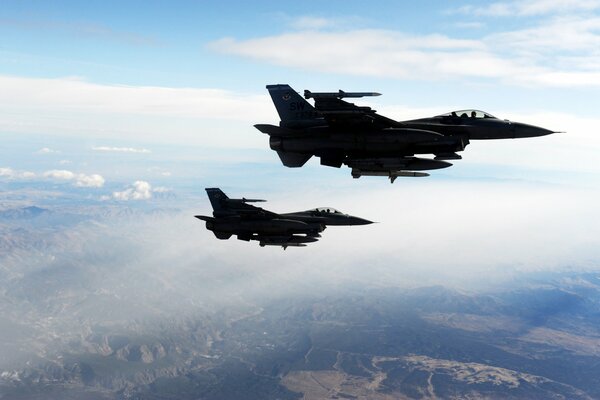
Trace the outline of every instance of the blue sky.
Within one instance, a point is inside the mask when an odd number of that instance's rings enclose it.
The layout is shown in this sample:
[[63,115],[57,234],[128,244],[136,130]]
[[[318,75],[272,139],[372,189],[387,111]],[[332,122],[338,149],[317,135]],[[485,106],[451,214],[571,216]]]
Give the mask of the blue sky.
[[[266,1],[253,4],[238,2],[130,2],[108,5],[101,2],[5,2],[0,13],[0,34],[1,68],[5,74],[33,77],[58,77],[77,76],[95,83],[179,87],[216,87],[232,90],[255,91],[263,86],[258,82],[282,80],[323,85],[357,84],[356,75],[340,76],[337,72],[321,73],[311,68],[308,76],[300,48],[297,60],[289,59],[290,68],[283,69],[269,63],[235,56],[236,49],[221,52],[210,44],[230,37],[238,41],[279,36],[284,34],[311,31],[335,33],[351,36],[354,31],[369,30],[406,35],[406,40],[418,42],[421,38],[436,35],[455,41],[485,42],[491,54],[514,56],[514,52],[531,50],[540,59],[550,56],[586,56],[588,62],[597,62],[597,54],[589,54],[596,44],[598,10],[591,1],[538,1],[497,3],[507,5],[509,16],[490,10],[488,2],[445,2],[425,1],[408,7],[396,2],[379,2],[372,4],[357,2],[300,2],[293,4]],[[374,73],[361,75],[361,84],[379,86],[391,93],[408,90],[419,104],[431,104],[430,91],[435,90],[438,98],[470,99],[459,88],[473,79],[473,74],[422,77],[415,83],[412,76],[390,81],[389,76]],[[545,97],[545,103],[555,108],[565,104],[552,98],[559,95],[572,97],[570,108],[586,108],[588,104],[570,93],[591,93],[584,84],[570,91],[548,90],[547,83],[519,91],[518,102],[523,96],[539,100]],[[567,38],[553,37],[552,25],[562,18],[579,25],[580,29]],[[538,29],[540,35],[547,35],[556,50],[549,50],[541,37],[524,39],[522,32],[528,29]],[[549,3],[537,12],[526,12],[510,4]],[[483,81],[504,96],[516,92],[499,86],[493,81]],[[307,39],[305,44],[311,48],[323,44]],[[578,70],[573,64],[570,68],[556,68],[562,71]],[[448,44],[441,44],[435,48],[449,50]],[[487,84],[477,95],[490,91]],[[508,38],[515,48],[506,48]],[[515,49],[518,43],[529,49]],[[560,6],[564,3],[573,3],[572,7]],[[560,40],[566,41],[561,52]],[[586,23],[592,24],[587,29],[581,28]],[[386,63],[385,57],[375,62]],[[564,30],[570,26],[563,20]]]
[[[159,206],[168,191],[181,203],[207,206],[202,191],[205,186],[222,186],[233,194],[270,198],[280,210],[328,205],[386,222],[380,230],[381,238],[406,225],[394,206],[413,201],[415,212],[428,213],[427,207],[461,209],[476,195],[484,199],[474,214],[481,216],[501,209],[507,219],[511,212],[506,204],[527,204],[541,193],[549,226],[572,233],[574,249],[585,245],[588,234],[576,228],[600,212],[592,200],[600,190],[598,93],[600,88],[600,0],[540,0],[481,2],[465,0],[404,3],[395,1],[209,2],[131,2],[4,1],[0,11],[0,132],[5,146],[0,147],[0,184],[6,194],[30,188],[61,192],[74,201]],[[501,117],[568,132],[536,139],[471,143],[455,166],[421,180],[398,180],[392,188],[385,179],[371,178],[352,179],[348,169],[322,168],[314,158],[302,170],[285,169],[268,146],[266,138],[251,126],[256,123],[277,123],[277,116],[264,87],[268,83],[289,83],[296,89],[378,91],[384,96],[362,100],[390,118],[405,119],[435,115],[454,109],[479,108]],[[469,218],[463,231],[441,230],[440,234],[468,235],[486,224],[483,218]],[[369,198],[377,198],[378,209],[373,216]],[[465,190],[459,197],[451,193],[452,184]],[[499,218],[496,231],[508,235],[506,228]],[[441,199],[432,205],[427,202],[427,195]],[[22,196],[25,202],[35,203],[39,198]],[[556,218],[556,208],[571,211]],[[483,240],[483,249],[498,250]],[[587,249],[586,260],[598,253]],[[416,238],[428,239],[427,229]],[[558,233],[548,242],[559,242]]]

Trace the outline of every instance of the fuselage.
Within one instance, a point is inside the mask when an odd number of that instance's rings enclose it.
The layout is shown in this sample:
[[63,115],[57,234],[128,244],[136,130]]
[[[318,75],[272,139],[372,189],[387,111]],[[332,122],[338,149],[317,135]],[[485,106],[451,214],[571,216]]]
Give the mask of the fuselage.
[[[507,139],[534,137],[542,136],[554,133],[553,131],[532,125],[495,118],[489,114],[474,110],[465,110],[465,112],[456,112],[434,117],[405,121],[401,122],[412,129],[423,129],[435,131],[447,137],[463,137],[468,140]],[[476,113],[471,117],[469,113]]]
[[430,154],[453,153],[464,150],[471,140],[508,139],[544,136],[554,132],[537,126],[489,117],[454,116],[452,114],[399,122],[402,128],[371,129],[367,126],[349,127],[345,128],[324,126],[308,127],[294,130],[294,134],[270,135],[270,146],[272,150],[279,151],[309,154],[321,157],[336,154],[354,158],[404,156],[420,154]]
[[416,154],[449,153],[463,150],[468,143],[460,136],[448,136],[422,128],[388,128],[380,130],[358,130],[350,128],[346,130],[324,128],[305,128],[293,135],[285,136],[271,135],[269,144],[272,150],[297,153],[312,154],[320,157],[334,154],[338,154],[354,158],[362,158],[372,156],[407,156]]
[[336,226],[361,225],[371,224],[372,221],[342,213],[331,207],[322,207],[311,210],[284,214],[280,216],[300,221],[309,224],[319,224],[325,226],[329,225]]
[[324,225],[317,223],[307,223],[299,220],[286,218],[262,219],[243,219],[232,217],[220,217],[207,221],[206,225],[207,229],[217,232],[224,232],[232,234],[246,235],[259,234],[267,235],[294,234],[317,234],[325,229]]

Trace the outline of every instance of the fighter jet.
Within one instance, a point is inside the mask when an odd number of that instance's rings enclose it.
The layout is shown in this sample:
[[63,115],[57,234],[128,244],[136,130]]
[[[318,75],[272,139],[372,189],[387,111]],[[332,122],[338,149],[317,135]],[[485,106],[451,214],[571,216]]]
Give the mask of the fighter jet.
[[[354,178],[365,176],[388,176],[392,182],[399,176],[421,177],[430,175],[421,171],[445,168],[453,165],[446,160],[455,160],[463,158],[457,152],[463,151],[471,140],[537,137],[555,133],[549,130],[531,125],[499,119],[487,113],[476,110],[457,111],[433,117],[406,121],[396,121],[381,115],[369,107],[357,106],[341,99],[381,95],[373,92],[330,92],[314,93],[305,89],[303,98],[287,84],[266,85],[281,120],[279,126],[264,124],[254,125],[258,130],[270,136],[270,147],[277,152],[283,164],[288,167],[301,167],[313,156],[319,157],[322,165],[340,168],[344,164],[350,167]],[[414,157],[423,154],[433,155],[433,159]],[[314,107],[306,100],[314,98]]]
[[206,228],[214,233],[218,239],[226,240],[235,234],[239,240],[250,241],[258,241],[260,246],[281,246],[285,250],[288,246],[303,247],[308,243],[315,242],[321,237],[320,233],[329,225],[364,225],[373,223],[368,220],[348,215],[329,207],[323,207],[304,211],[281,214],[276,213],[254,206],[248,203],[264,202],[266,200],[254,199],[231,199],[218,188],[205,188],[213,209],[213,217],[198,215],[194,217],[206,222]]

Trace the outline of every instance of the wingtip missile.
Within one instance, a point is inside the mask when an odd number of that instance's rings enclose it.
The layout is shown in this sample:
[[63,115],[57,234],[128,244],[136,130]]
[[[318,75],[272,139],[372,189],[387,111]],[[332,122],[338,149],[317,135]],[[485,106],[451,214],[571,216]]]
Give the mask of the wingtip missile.
[[268,200],[260,199],[253,199],[241,198],[242,202],[246,203],[255,202],[265,202]]
[[304,90],[304,96],[306,100],[311,98],[315,99],[322,98],[336,98],[340,99],[345,98],[354,98],[369,97],[380,96],[382,93],[374,92],[347,92],[340,90],[337,92],[314,92],[314,93],[309,90]]
[[224,202],[231,205],[242,204],[251,203],[262,202],[266,202],[266,200],[260,199],[252,199],[242,198],[240,199],[225,199]]

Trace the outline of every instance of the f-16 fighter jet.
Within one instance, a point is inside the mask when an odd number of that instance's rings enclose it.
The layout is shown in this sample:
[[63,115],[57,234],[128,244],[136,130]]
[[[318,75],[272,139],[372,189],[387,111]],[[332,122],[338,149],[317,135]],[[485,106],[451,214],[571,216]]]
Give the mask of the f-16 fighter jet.
[[[377,93],[365,92],[352,93],[343,91],[315,93],[305,90],[303,98],[287,84],[266,85],[281,120],[279,126],[264,124],[254,125],[257,129],[270,136],[270,147],[277,152],[283,164],[288,167],[302,167],[313,155],[320,158],[322,165],[340,168],[343,163],[352,169],[352,177],[357,178],[364,176],[388,176],[392,183],[398,176],[409,176],[413,177],[428,176],[424,171],[445,168],[453,165],[445,160],[462,159],[457,153],[465,149],[470,140],[520,138],[544,136],[555,132],[540,127],[499,119],[487,113],[476,110],[462,110],[428,118],[406,121],[396,121],[378,114],[371,107],[357,106],[341,99],[381,95]],[[414,157],[422,154],[434,155],[434,159]],[[314,98],[314,107],[306,100]]]
[[236,235],[239,240],[249,241],[254,240],[259,242],[260,246],[274,245],[283,247],[284,251],[288,246],[303,247],[308,243],[317,242],[321,232],[329,225],[364,225],[373,223],[368,220],[344,214],[330,207],[325,207],[304,211],[281,214],[276,213],[248,204],[256,202],[262,202],[266,200],[250,199],[230,199],[218,188],[205,188],[213,209],[213,217],[197,215],[195,217],[206,222],[206,228],[212,231],[218,239],[228,240],[232,235]]

